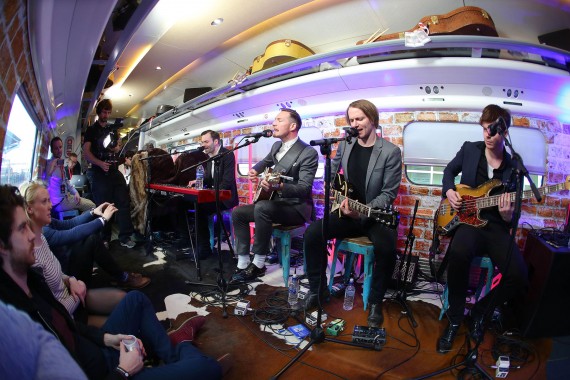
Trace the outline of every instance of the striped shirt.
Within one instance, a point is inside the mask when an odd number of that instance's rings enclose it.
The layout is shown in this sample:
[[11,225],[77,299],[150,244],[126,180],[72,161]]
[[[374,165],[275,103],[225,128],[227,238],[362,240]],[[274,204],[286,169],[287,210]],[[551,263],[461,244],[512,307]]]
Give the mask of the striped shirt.
[[63,280],[64,276],[60,263],[50,249],[46,239],[42,233],[41,237],[42,243],[40,246],[34,247],[35,262],[34,267],[38,267],[42,269],[45,280],[55,297],[68,311],[72,316],[79,305],[80,299],[75,300],[69,291]]

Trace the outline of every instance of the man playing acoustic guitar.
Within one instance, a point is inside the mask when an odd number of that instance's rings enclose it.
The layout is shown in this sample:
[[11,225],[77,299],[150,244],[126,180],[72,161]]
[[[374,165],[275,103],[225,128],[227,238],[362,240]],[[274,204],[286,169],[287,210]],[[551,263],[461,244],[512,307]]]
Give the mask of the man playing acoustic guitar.
[[447,312],[449,323],[443,334],[437,342],[437,352],[444,353],[450,351],[463,318],[469,278],[469,271],[473,257],[488,255],[502,274],[501,285],[495,288],[480,301],[476,303],[471,312],[470,337],[478,343],[482,340],[484,333],[484,320],[493,310],[493,305],[499,305],[527,289],[527,269],[517,246],[515,243],[510,260],[507,261],[509,248],[511,223],[514,207],[506,191],[512,190],[515,185],[514,172],[514,164],[504,146],[504,139],[508,133],[511,117],[507,110],[493,104],[485,107],[480,118],[484,141],[474,142],[465,142],[455,157],[449,163],[444,171],[442,192],[454,210],[461,212],[463,203],[474,202],[462,198],[454,183],[455,177],[461,172],[461,184],[474,188],[492,179],[497,179],[507,186],[501,186],[496,190],[505,191],[499,198],[498,206],[481,210],[480,218],[488,221],[480,229],[468,224],[462,224],[458,226],[447,253],[449,259],[447,280],[449,308]]
[[[254,204],[241,206],[234,209],[232,213],[232,218],[236,240],[236,252],[238,256],[238,262],[236,272],[232,277],[232,282],[244,282],[251,281],[265,274],[265,258],[269,250],[269,244],[273,228],[271,224],[276,223],[288,226],[303,224],[310,220],[313,210],[312,187],[318,164],[318,155],[316,150],[298,138],[298,133],[302,123],[300,116],[294,109],[281,109],[273,123],[273,136],[281,140],[273,144],[269,154],[249,171],[249,178],[253,183],[258,183],[258,174],[266,168],[274,166],[273,172],[292,177],[292,181],[282,182],[269,182],[264,178],[259,185],[267,192],[273,192],[272,199],[258,201]],[[255,238],[252,250],[255,258],[250,263],[250,242],[251,238],[249,223],[255,221]]]
[[[360,203],[375,208],[386,209],[394,203],[400,185],[402,165],[400,148],[376,135],[376,130],[379,124],[379,116],[376,106],[367,100],[358,100],[350,104],[346,112],[346,121],[359,132],[356,143],[341,142],[332,163],[331,172],[334,176],[342,166],[346,180],[353,185],[353,198]],[[340,205],[342,216],[335,212],[330,215],[327,240],[335,238],[339,241],[345,238],[364,236],[368,237],[374,245],[375,265],[368,302],[370,306],[368,325],[372,327],[378,327],[383,324],[382,303],[387,287],[388,280],[395,266],[397,233],[395,229],[390,228],[373,218],[363,216],[350,206],[349,198],[345,198]],[[324,248],[322,219],[310,225],[305,234],[305,250],[307,271],[310,289],[305,302],[305,311],[319,305],[319,300],[327,299],[326,276],[327,253]]]

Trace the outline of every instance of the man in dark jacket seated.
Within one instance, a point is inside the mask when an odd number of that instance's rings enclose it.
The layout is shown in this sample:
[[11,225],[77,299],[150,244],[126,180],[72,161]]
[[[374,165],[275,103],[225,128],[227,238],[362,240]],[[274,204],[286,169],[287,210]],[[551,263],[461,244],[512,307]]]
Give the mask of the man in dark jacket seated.
[[[211,379],[222,378],[222,369],[219,363],[203,354],[191,344],[195,330],[193,324],[197,318],[190,319],[180,328],[168,336],[158,320],[149,299],[143,294],[137,291],[130,292],[115,309],[101,329],[75,322],[63,306],[53,296],[43,277],[30,268],[35,261],[33,246],[34,234],[31,230],[23,207],[23,200],[16,188],[4,185],[0,187],[0,299],[24,312],[58,338],[91,379],[114,378],[128,378],[140,373],[141,377],[161,379],[186,377],[190,378]],[[143,359],[146,346],[166,364],[158,367],[143,367]],[[128,338],[129,334],[139,338],[139,347],[127,352],[122,340]]]

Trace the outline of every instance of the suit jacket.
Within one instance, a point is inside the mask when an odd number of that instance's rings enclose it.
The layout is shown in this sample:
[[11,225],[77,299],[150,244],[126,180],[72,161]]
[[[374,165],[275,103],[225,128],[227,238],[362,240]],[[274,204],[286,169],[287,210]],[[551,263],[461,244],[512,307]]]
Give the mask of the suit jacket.
[[307,221],[311,220],[313,208],[312,193],[312,188],[314,179],[318,165],[318,153],[313,147],[298,139],[282,158],[278,163],[276,155],[282,145],[281,141],[274,143],[268,155],[261,161],[256,164],[253,169],[260,173],[266,168],[275,166],[274,170],[280,172],[284,175],[293,177],[293,181],[284,181],[283,189],[280,193],[280,200],[284,201],[296,209]]
[[[231,199],[222,202],[227,210],[234,207],[239,203],[239,199],[237,189],[235,173],[235,157],[233,152],[225,155],[221,158],[220,165],[220,175],[221,179],[220,186],[221,190],[231,190]],[[215,163],[211,161],[206,164],[204,176],[204,184],[210,188],[214,188],[214,179],[212,176],[212,167]],[[219,153],[227,152],[229,150],[221,146]]]
[[[397,195],[401,181],[402,165],[401,152],[400,148],[388,141],[378,137],[374,145],[367,167],[365,196],[367,205],[374,208],[385,208],[393,203]],[[347,172],[349,157],[354,146],[357,142],[349,144],[344,141],[339,144],[336,155],[331,162],[331,174],[335,176],[340,167],[344,168],[344,174],[346,181],[350,182],[350,173]]]
[[[481,155],[484,151],[484,141],[476,142],[465,142],[458,153],[448,164],[444,170],[442,194],[445,197],[446,192],[450,189],[455,189],[454,179],[460,172],[462,173],[460,183],[472,187],[476,187],[482,183],[476,183],[477,175],[477,169]],[[513,173],[513,163],[510,155],[504,150],[504,162],[505,168],[502,179],[503,183],[511,183],[510,190],[515,182],[510,181]]]

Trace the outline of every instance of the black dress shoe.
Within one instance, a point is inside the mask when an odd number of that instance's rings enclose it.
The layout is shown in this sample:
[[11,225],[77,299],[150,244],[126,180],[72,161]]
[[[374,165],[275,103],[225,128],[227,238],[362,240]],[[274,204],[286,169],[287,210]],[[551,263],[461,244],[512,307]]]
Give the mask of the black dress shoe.
[[369,315],[367,320],[369,328],[370,327],[379,327],[383,324],[384,318],[382,312],[382,305],[381,303],[379,304],[369,304],[370,308]]
[[[316,308],[318,307],[319,299],[317,292],[309,291],[305,297],[304,310],[307,311],[311,309]],[[330,292],[327,286],[324,291],[323,291],[320,299],[322,304],[323,303],[328,302],[330,299]]]
[[484,323],[483,319],[479,317],[480,318],[473,318],[470,324],[469,331],[470,338],[474,341],[475,344],[480,343],[483,341],[484,335]]
[[449,323],[443,334],[439,339],[437,343],[437,351],[440,353],[446,353],[450,351],[452,347],[455,338],[460,327],[460,324]]
[[252,262],[243,270],[241,270],[232,276],[231,282],[249,282],[255,280],[256,278],[264,276],[266,272],[266,267],[259,268]]

